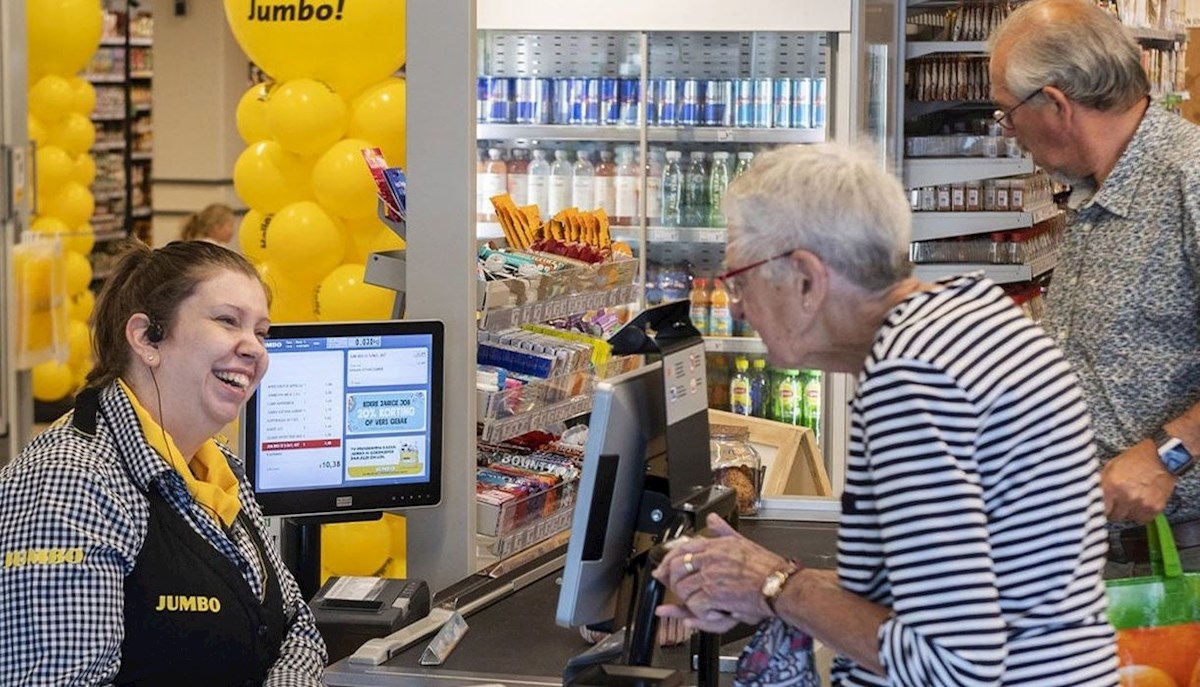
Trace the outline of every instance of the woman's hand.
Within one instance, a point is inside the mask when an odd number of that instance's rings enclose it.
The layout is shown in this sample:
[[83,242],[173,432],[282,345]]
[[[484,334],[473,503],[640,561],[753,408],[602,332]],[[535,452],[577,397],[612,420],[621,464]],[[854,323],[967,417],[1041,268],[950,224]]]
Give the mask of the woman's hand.
[[693,538],[670,550],[653,573],[654,577],[665,584],[679,599],[679,604],[663,604],[655,612],[662,617],[683,619],[686,625],[703,631],[718,633],[725,632],[740,623],[755,625],[772,614],[762,595],[762,586],[768,576],[788,565],[785,559],[743,537],[718,515],[709,515],[707,521],[711,536]]

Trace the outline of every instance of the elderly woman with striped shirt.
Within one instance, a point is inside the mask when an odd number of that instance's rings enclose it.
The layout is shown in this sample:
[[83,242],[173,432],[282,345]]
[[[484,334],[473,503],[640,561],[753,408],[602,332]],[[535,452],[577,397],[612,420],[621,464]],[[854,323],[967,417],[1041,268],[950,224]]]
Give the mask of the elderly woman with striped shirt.
[[1054,344],[995,284],[977,274],[924,283],[913,277],[907,256],[912,224],[902,187],[870,155],[840,146],[785,147],[758,157],[753,168],[731,186],[725,203],[729,232],[724,281],[735,307],[761,334],[773,365],[857,374],[835,573],[804,568],[745,539],[714,515],[708,523],[714,536],[692,539],[670,551],[655,573],[680,601],[660,607],[659,614],[712,633],[776,617],[837,651],[832,676],[841,685],[1117,685],[1114,631],[1108,623],[1102,573],[1107,549],[1103,503],[1089,417],[1074,374]]

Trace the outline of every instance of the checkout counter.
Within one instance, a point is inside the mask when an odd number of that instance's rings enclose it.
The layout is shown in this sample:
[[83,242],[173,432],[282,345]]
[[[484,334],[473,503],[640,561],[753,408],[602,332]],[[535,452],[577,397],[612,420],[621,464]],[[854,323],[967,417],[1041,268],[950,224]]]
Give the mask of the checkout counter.
[[[555,617],[565,547],[495,578],[482,574],[473,575],[436,594],[434,605],[456,598],[460,607],[474,598],[488,600],[465,617],[469,629],[440,666],[421,666],[420,659],[432,636],[416,642],[381,665],[363,665],[343,659],[326,668],[325,680],[332,687],[375,687],[396,686],[429,687],[544,685],[562,685],[562,671],[570,659],[590,648],[577,629],[556,626]],[[739,527],[743,534],[777,552],[798,559],[811,568],[832,567],[836,543],[836,523],[743,518]],[[687,644],[661,649],[655,666],[681,670],[684,685],[696,685],[696,673],[690,670],[691,649]],[[746,637],[723,647],[722,655],[737,655]],[[721,684],[731,683],[732,675],[722,673]]]

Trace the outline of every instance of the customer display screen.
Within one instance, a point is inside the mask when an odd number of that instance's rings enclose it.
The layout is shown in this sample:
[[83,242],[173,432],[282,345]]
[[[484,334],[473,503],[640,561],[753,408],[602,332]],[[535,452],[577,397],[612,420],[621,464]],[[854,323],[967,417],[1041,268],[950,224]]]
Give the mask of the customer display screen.
[[367,510],[436,503],[440,499],[442,356],[442,327],[440,322],[389,322],[274,326],[265,344],[270,358],[269,369],[247,407],[245,432],[247,465],[256,496],[267,515],[290,515]]

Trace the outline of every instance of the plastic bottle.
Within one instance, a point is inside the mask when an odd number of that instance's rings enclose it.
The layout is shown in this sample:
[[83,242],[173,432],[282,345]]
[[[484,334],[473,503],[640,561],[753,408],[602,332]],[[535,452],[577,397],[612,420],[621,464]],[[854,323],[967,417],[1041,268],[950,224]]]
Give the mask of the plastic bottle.
[[615,186],[616,178],[616,166],[613,160],[614,156],[613,151],[603,150],[600,154],[600,161],[595,167],[595,177],[594,196],[595,207],[604,210],[608,217],[616,215],[616,190]]
[[681,226],[683,217],[682,212],[683,174],[680,166],[681,152],[676,150],[671,150],[666,153],[667,163],[662,172],[661,198],[662,226]]
[[662,187],[663,171],[666,165],[665,152],[657,147],[650,150],[645,168],[645,192],[646,196],[645,200],[647,221],[648,225],[657,225],[662,223]]
[[803,404],[802,400],[803,386],[798,370],[792,369],[781,370],[775,394],[776,416],[777,421],[799,426],[803,424]]
[[708,226],[715,227],[726,226],[725,217],[722,210],[722,202],[730,180],[729,153],[724,151],[713,152],[713,161],[710,172],[708,182],[709,207]]
[[733,320],[729,305],[729,296],[721,279],[715,279],[710,296],[710,316],[709,333],[714,336],[733,336]]
[[595,210],[595,174],[593,166],[589,159],[589,153],[583,149],[576,152],[576,161],[573,168],[573,178],[571,199],[571,204],[580,210]]
[[624,226],[636,225],[639,209],[638,205],[639,189],[638,167],[634,162],[634,152],[632,148],[622,147],[617,150],[617,156],[616,175],[614,184],[615,192],[613,224]]
[[822,379],[821,372],[816,370],[807,370],[803,372],[804,390],[804,402],[805,406],[804,413],[806,424],[813,431],[815,435],[819,435],[820,431],[822,387]]
[[518,205],[524,204],[528,196],[528,172],[529,164],[528,153],[526,149],[515,148],[510,151],[510,159],[507,166],[507,191],[513,202]]
[[690,318],[693,325],[702,335],[710,334],[709,310],[710,306],[707,279],[697,276],[693,281],[689,299],[691,304],[690,309]]
[[754,153],[750,151],[742,151],[737,153],[737,162],[733,177],[735,179],[745,173],[749,168],[754,156]]
[[703,151],[692,151],[689,156],[689,161],[684,178],[683,194],[681,204],[681,219],[684,226],[695,227],[706,226],[709,214],[708,199],[708,176],[705,164],[705,155]]
[[736,414],[748,416],[752,414],[751,380],[748,373],[749,363],[747,359],[739,357],[735,359],[735,372],[730,381],[730,411]]
[[542,218],[548,218],[549,202],[549,179],[551,166],[546,157],[546,151],[541,149],[535,149],[532,153],[533,158],[530,162],[528,168],[528,192],[524,203],[537,205]]
[[766,360],[757,357],[752,363],[752,368],[750,375],[751,415],[762,418],[768,418],[770,411],[770,388],[768,375],[766,369]]
[[709,400],[709,407],[716,408],[729,408],[730,375],[729,362],[729,355],[722,353],[714,353],[706,355],[706,369],[709,386],[708,390]]
[[563,149],[556,149],[554,153],[555,158],[550,168],[548,196],[547,215],[551,217],[571,205],[572,197],[572,166],[568,159],[568,152]]
[[483,163],[477,176],[478,196],[477,219],[481,221],[496,221],[497,216],[490,198],[507,193],[507,166],[502,156],[502,151],[498,148],[488,148],[487,157]]

